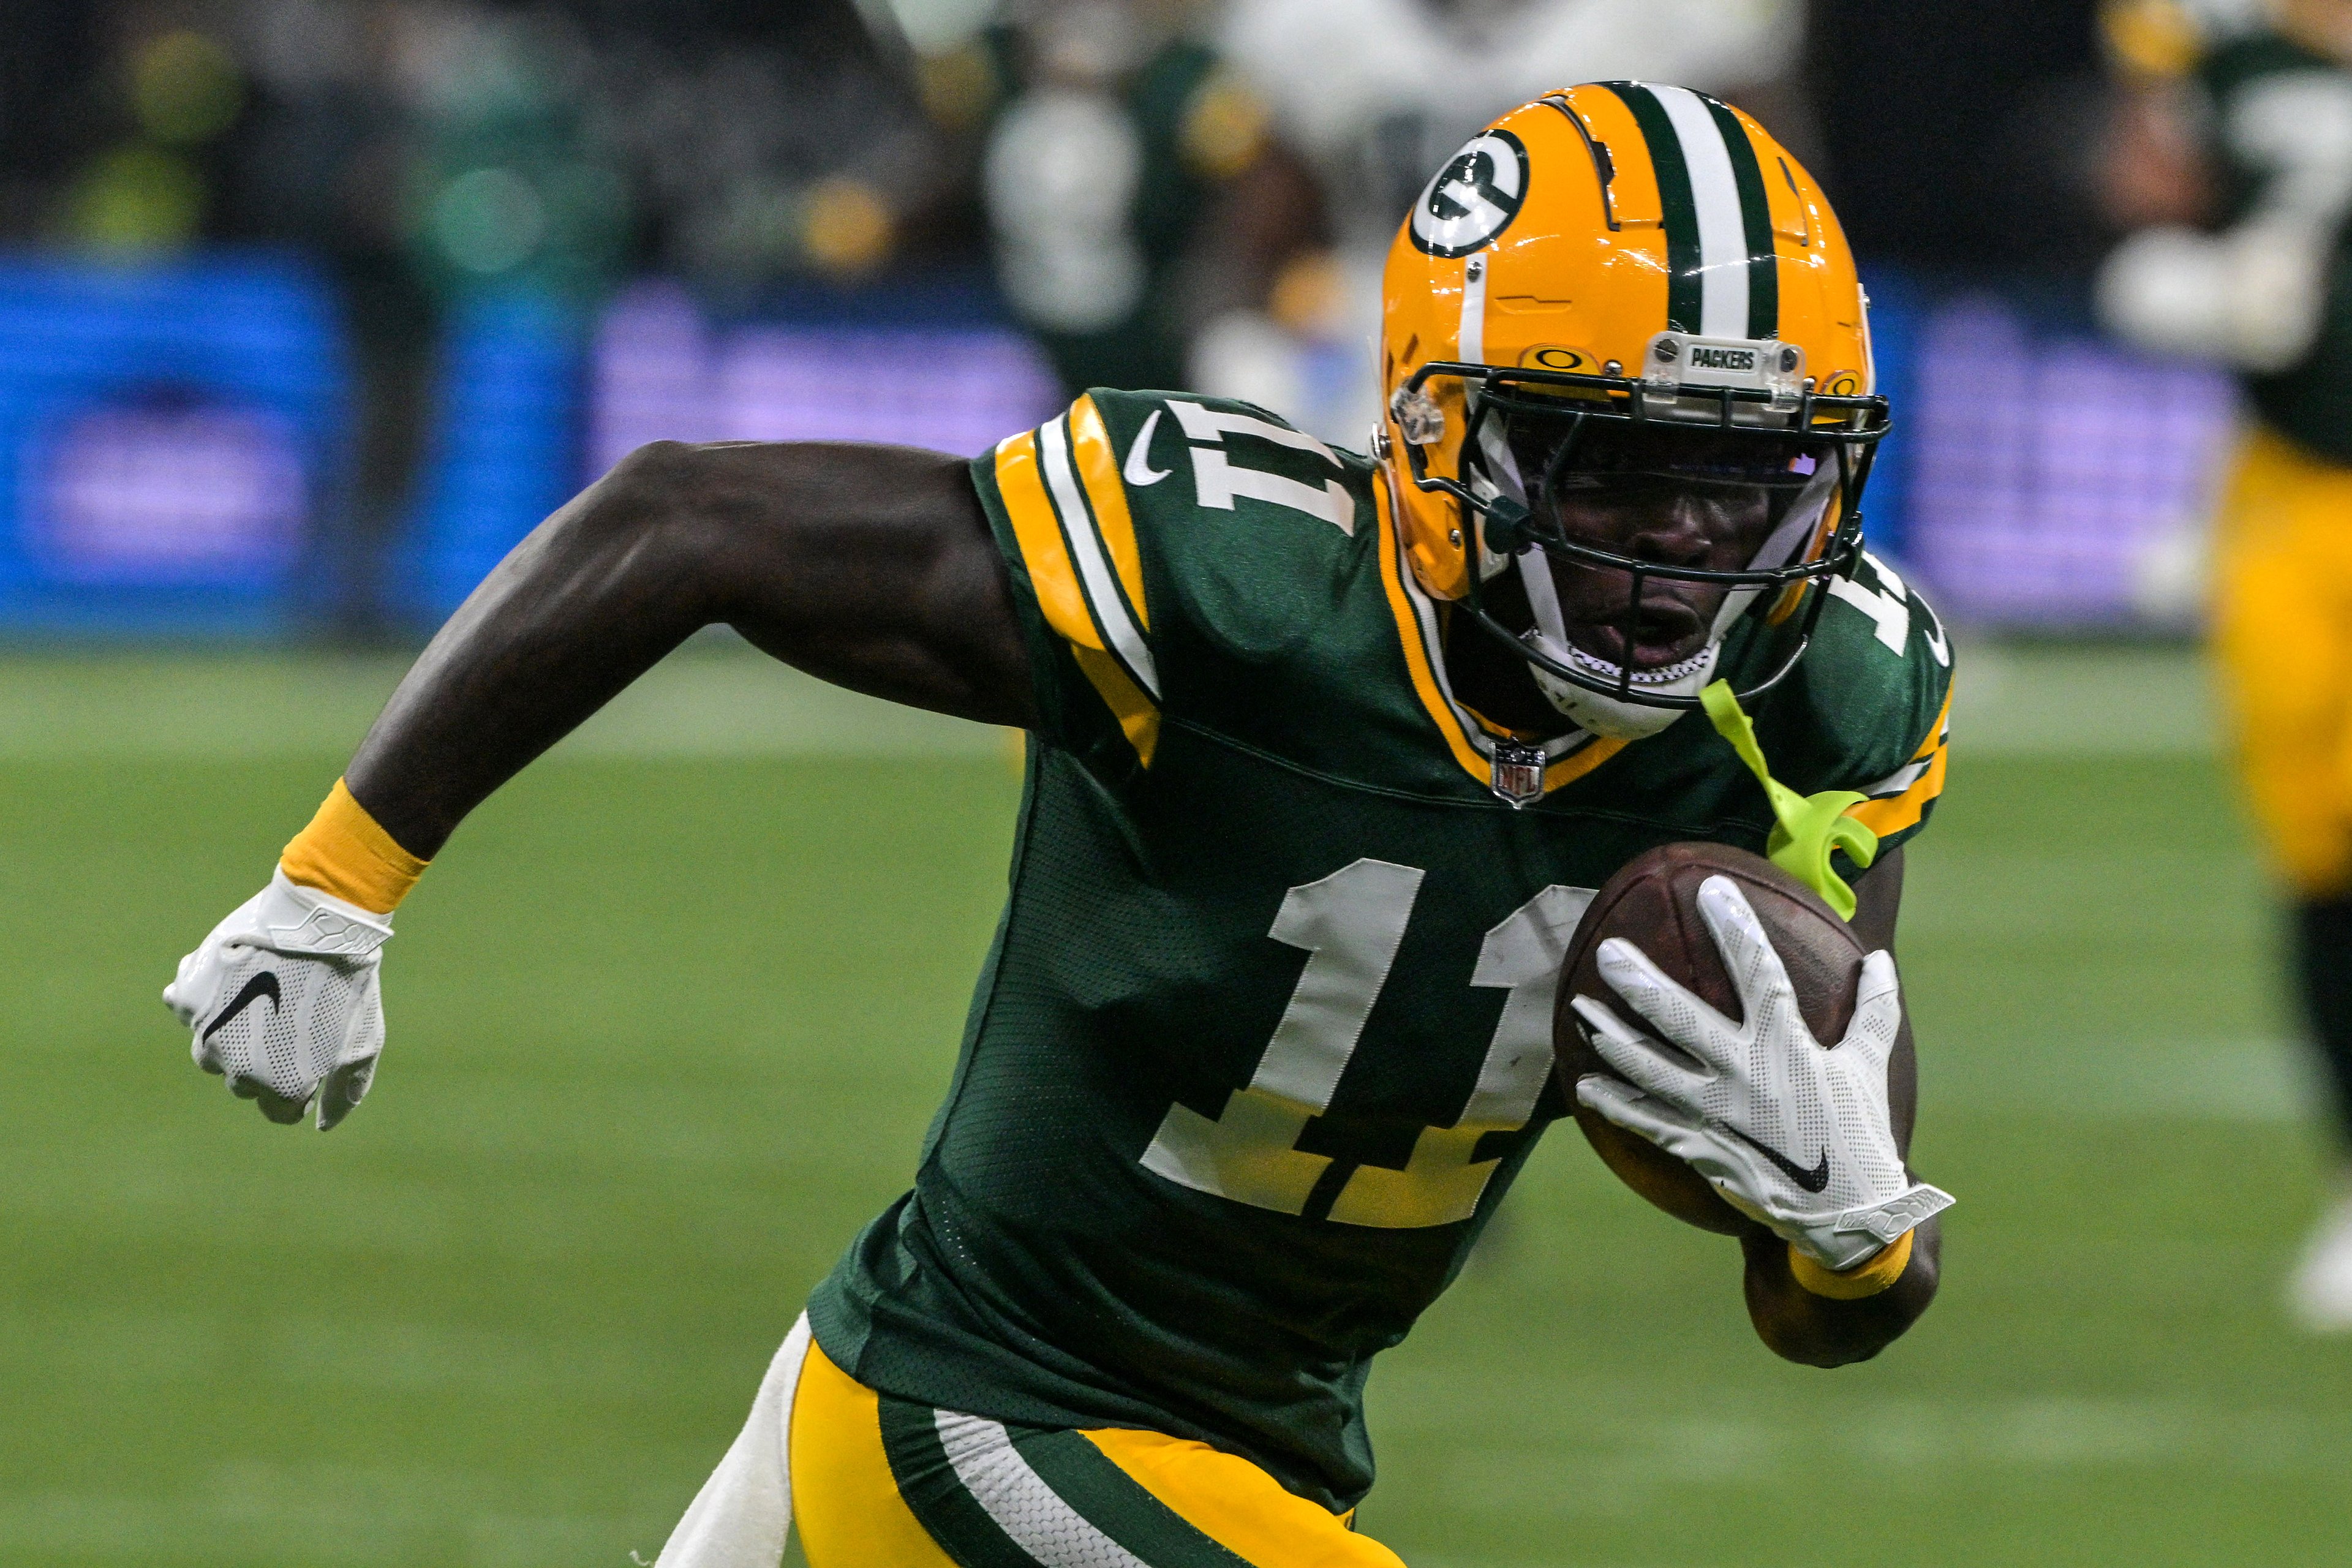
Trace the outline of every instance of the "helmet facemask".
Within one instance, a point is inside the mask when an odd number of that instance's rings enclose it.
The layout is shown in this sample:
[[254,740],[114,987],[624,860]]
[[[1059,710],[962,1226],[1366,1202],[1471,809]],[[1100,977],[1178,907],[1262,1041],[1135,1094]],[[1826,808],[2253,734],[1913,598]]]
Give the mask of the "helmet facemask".
[[1456,479],[1430,475],[1423,443],[1406,445],[1415,484],[1452,494],[1464,512],[1468,568],[1462,609],[1528,661],[1537,685],[1554,707],[1589,731],[1628,740],[1658,732],[1697,702],[1733,636],[1770,645],[1741,663],[1762,673],[1738,694],[1748,700],[1786,678],[1809,642],[1825,597],[1807,589],[1850,572],[1860,552],[1860,495],[1886,417],[1884,399],[1761,389],[1678,389],[1662,397],[1654,385],[1618,377],[1433,363],[1422,368],[1398,398],[1427,420],[1426,378],[1459,376],[1470,412]]

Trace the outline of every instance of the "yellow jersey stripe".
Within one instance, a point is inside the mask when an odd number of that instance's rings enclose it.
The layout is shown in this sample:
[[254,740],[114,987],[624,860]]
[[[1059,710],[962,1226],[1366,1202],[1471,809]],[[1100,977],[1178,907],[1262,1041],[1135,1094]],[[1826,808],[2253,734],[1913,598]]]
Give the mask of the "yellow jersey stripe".
[[1034,432],[1024,432],[1003,440],[996,448],[995,469],[998,489],[1010,520],[1041,611],[1050,626],[1072,645],[1102,650],[1104,642],[1088,611],[1057,520],[1046,494]]
[[1108,706],[1147,767],[1156,751],[1160,717],[1157,708],[1109,651],[1088,607],[1062,530],[1047,493],[1034,431],[1003,439],[995,451],[996,481],[1042,613],[1050,626],[1068,643],[1079,668]]
[[1460,765],[1483,784],[1492,782],[1491,763],[1478,752],[1438,685],[1423,643],[1418,616],[1400,576],[1402,566],[1385,479],[1374,487],[1379,525],[1380,568],[1413,689]]
[[1623,738],[1595,738],[1585,746],[1550,764],[1546,771],[1545,783],[1547,793],[1585,776],[1619,752],[1630,742]]
[[1142,763],[1148,768],[1154,759],[1160,721],[1160,710],[1135,683],[1114,657],[1101,649],[1073,645],[1072,651],[1076,663],[1113,713]]
[[1130,616],[1071,461],[1068,419],[1059,416],[1036,429],[1036,442],[1047,491],[1062,521],[1064,539],[1095,622],[1103,636],[1103,646],[1118,658],[1133,680],[1156,700],[1159,691],[1156,664],[1142,629]]
[[1258,1466],[1201,1443],[1139,1430],[1110,1428],[1083,1431],[1082,1435],[1132,1480],[1194,1528],[1255,1568],[1403,1568],[1396,1554],[1368,1537],[1351,1532],[1347,1520],[1285,1489]]
[[1084,395],[1071,407],[1069,418],[1074,459],[1088,504],[1128,605],[1139,626],[1148,633],[1150,624],[1135,527],[1127,501],[1118,460],[1098,409],[1090,395]]
[[1927,762],[1927,769],[1900,794],[1859,804],[1846,813],[1883,838],[1912,828],[1922,819],[1927,806],[1944,791],[1948,762],[1948,722],[1952,694],[1948,690],[1944,704],[1928,736],[1913,757],[1913,763]]

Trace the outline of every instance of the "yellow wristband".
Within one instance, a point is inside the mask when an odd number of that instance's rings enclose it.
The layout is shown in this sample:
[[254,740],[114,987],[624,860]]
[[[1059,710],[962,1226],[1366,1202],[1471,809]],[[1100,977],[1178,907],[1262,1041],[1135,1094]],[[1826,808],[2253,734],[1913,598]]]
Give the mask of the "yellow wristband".
[[310,824],[285,847],[279,865],[289,880],[330,894],[376,914],[391,914],[416,882],[428,863],[403,849],[356,800],[340,777]]
[[1810,1293],[1832,1300],[1852,1300],[1875,1296],[1892,1286],[1904,1273],[1912,1257],[1914,1232],[1907,1232],[1864,1265],[1845,1272],[1833,1272],[1791,1246],[1789,1252],[1792,1273],[1798,1283]]

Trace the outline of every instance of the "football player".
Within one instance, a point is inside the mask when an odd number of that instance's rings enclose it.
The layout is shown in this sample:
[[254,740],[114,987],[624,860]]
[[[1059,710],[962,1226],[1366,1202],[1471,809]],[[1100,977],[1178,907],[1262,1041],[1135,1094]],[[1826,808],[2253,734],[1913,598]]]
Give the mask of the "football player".
[[2215,534],[2213,637],[2246,790],[2292,907],[2294,962],[2302,1005],[2331,1088],[2342,1169],[2339,1193],[2316,1225],[2286,1290],[2290,1312],[2315,1331],[2352,1331],[2352,253],[2343,238],[2352,210],[2352,3],[2343,0],[2135,0],[2108,8],[2109,35],[2131,77],[2109,178],[2114,206],[2143,226],[2110,257],[2100,279],[2100,304],[2111,327],[2153,348],[2217,359],[2240,370],[2250,417],[2221,504]]
[[[664,1550],[665,1568],[775,1563],[793,1517],[815,1568],[1005,1564],[1395,1564],[1351,1520],[1374,1472],[1362,1399],[1370,1365],[1445,1287],[1568,1092],[1689,1162],[1754,1221],[1742,1244],[1748,1308],[1772,1350],[1822,1366],[1874,1355],[1924,1311],[1937,1288],[1938,1193],[1906,1169],[1915,1068],[1892,957],[1903,853],[1943,786],[1950,650],[1918,595],[1860,552],[1860,499],[1887,409],[1874,393],[1864,296],[1838,224],[1812,180],[1752,119],[1685,89],[1616,82],[1546,95],[1486,129],[1432,180],[1397,237],[1388,279],[1381,421],[1369,457],[1329,447],[1261,409],[1176,395],[1096,393],[973,462],[892,447],[739,443],[641,450],[551,518],[488,577],[422,657],[268,886],[192,952],[167,994],[205,1064],[274,1120],[333,1125],[366,1091],[383,1037],[376,984],[394,907],[470,808],[699,626],[725,621],[775,657],[857,689],[1030,732],[1009,900],[914,1187],[856,1238],[773,1361],[748,1423]],[[1692,708],[1717,679],[1740,693],[1776,765],[1800,789],[1853,788],[1880,846],[1853,919],[1872,956],[1843,1040],[1810,1038],[1769,939],[1729,882],[1711,884],[1701,908],[1745,999],[1740,1021],[1715,1015],[1629,946],[1604,952],[1616,994],[1585,1009],[1613,1067],[1564,1092],[1552,1073],[1553,988],[1591,890],[1642,850],[1695,837],[1763,848],[1773,817],[1759,782]]]
[[1199,236],[1237,187],[1275,196],[1288,192],[1265,132],[1267,115],[1252,90],[1192,34],[1194,0],[1137,6],[1095,0],[1031,0],[953,55],[929,63],[934,80],[954,72],[972,78],[986,123],[979,173],[1003,295],[1073,395],[1094,385],[1174,385],[1182,380],[1185,277]]

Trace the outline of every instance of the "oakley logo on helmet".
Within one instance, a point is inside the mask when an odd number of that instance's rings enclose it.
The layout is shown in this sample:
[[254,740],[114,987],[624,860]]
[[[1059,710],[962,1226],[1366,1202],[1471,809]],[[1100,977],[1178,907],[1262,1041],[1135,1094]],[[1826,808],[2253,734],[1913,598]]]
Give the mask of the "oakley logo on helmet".
[[1443,258],[1461,258],[1486,246],[1507,228],[1524,203],[1528,183],[1528,153],[1520,139],[1508,131],[1492,128],[1469,142],[1432,181],[1412,210],[1410,230],[1414,245],[1425,253]]
[[1594,363],[1591,357],[1573,349],[1553,346],[1541,346],[1528,350],[1522,357],[1522,363],[1549,370],[1573,373],[1590,370]]

